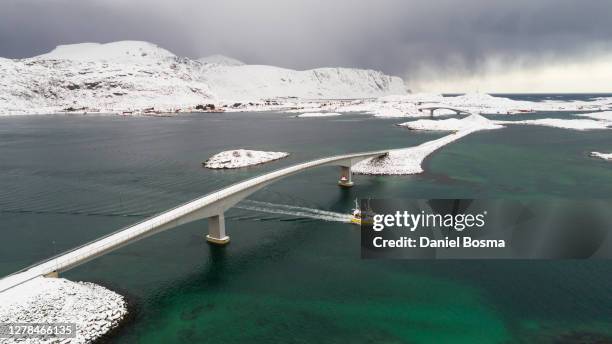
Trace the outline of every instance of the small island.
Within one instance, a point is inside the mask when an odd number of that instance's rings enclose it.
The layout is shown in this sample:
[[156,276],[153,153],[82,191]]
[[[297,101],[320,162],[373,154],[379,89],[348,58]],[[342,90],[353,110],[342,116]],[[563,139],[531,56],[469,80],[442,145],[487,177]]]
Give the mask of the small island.
[[283,152],[273,152],[240,149],[236,150],[230,150],[221,152],[211,157],[203,163],[204,167],[212,169],[233,169],[257,165],[284,158],[290,155],[289,153]]
[[[68,340],[72,343],[88,343],[100,338],[118,326],[125,318],[128,312],[127,303],[124,297],[102,286],[87,282],[75,282],[62,278],[48,278],[40,276],[0,293],[0,322],[5,323],[22,324],[59,323],[76,325],[76,336]],[[69,333],[59,331],[71,331],[75,329],[53,328],[56,334]],[[18,338],[8,339],[7,343],[22,342]],[[60,342],[60,339],[54,338],[43,342]]]

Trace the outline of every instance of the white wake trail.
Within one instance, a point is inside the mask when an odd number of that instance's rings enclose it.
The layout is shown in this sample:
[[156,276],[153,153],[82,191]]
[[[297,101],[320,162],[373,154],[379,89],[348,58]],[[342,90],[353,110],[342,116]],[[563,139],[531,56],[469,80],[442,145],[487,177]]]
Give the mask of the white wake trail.
[[284,204],[278,204],[267,202],[256,201],[250,200],[246,200],[245,203],[249,203],[255,205],[266,207],[280,208],[285,209],[297,211],[310,212],[314,214],[324,215],[331,216],[336,216],[340,215],[343,216],[347,214],[328,211],[318,209]]
[[285,215],[304,218],[308,218],[332,222],[342,222],[347,223],[351,221],[351,215],[341,213],[333,212],[310,208],[288,205],[254,201],[247,200],[240,203],[236,206],[236,208],[266,213]]

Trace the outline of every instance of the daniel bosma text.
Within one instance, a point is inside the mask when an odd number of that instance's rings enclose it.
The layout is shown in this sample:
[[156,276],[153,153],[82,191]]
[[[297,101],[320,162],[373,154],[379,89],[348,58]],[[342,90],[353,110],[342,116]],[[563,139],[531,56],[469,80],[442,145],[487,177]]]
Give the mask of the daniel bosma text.
[[496,240],[490,239],[486,240],[482,239],[473,239],[470,237],[464,237],[437,239],[432,239],[425,237],[413,238],[405,237],[401,237],[397,239],[384,239],[379,236],[374,238],[372,242],[374,247],[379,248],[505,248],[506,244],[505,240]]
[[[377,214],[373,216],[373,230],[379,232],[386,228],[394,227],[406,229],[413,232],[420,228],[433,228],[438,227],[447,228],[451,228],[459,232],[467,229],[484,227],[487,211],[475,214],[427,214],[422,210],[421,213],[413,214],[406,211],[402,212],[398,211],[394,214]],[[444,237],[444,239],[431,239],[426,236],[422,236],[417,239],[409,237],[401,237],[397,239],[384,239],[381,235],[374,238],[372,243],[375,248],[382,248],[386,247],[393,248],[472,248],[506,247],[505,240],[477,240],[467,236],[454,238]]]

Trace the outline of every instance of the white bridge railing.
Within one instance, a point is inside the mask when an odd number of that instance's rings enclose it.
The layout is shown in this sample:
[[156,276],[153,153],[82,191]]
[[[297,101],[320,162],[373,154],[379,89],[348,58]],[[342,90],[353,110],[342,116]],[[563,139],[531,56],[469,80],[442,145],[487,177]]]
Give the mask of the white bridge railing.
[[251,189],[253,193],[260,188],[281,178],[312,168],[326,165],[337,164],[350,166],[358,161],[373,157],[388,154],[390,150],[378,151],[343,155],[324,158],[283,168],[233,184],[220,190],[211,193],[124,228],[35,264],[0,279],[0,293],[34,278],[56,272],[66,271],[90,260],[145,237],[176,226],[183,223],[172,224],[173,221],[178,221],[187,216],[208,207],[213,207],[220,202],[239,193],[247,191],[243,198],[248,196]]

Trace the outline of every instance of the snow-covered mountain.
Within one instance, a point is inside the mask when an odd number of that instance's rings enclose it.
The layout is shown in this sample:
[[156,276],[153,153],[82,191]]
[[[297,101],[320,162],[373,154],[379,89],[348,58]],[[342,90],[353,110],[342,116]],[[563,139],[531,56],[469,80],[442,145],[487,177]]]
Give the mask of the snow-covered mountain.
[[378,71],[343,68],[321,68],[303,71],[299,71],[271,66],[259,65],[212,65],[206,67],[202,75],[202,79],[220,98],[245,100],[256,98],[289,97],[291,96],[310,99],[349,98],[365,98],[382,96],[392,94],[406,94],[406,88],[401,78],[388,76]]
[[109,61],[121,63],[136,63],[148,60],[158,60],[171,59],[176,56],[168,51],[153,44],[140,41],[121,41],[104,44],[94,43],[85,43],[66,45],[61,45],[57,47],[49,53],[37,56],[35,59],[42,60],[60,60],[85,61]]
[[216,54],[218,55],[212,55],[198,59],[198,61],[204,64],[218,65],[227,66],[238,66],[245,65],[245,63],[239,60],[229,57],[222,55]]
[[124,41],[106,44],[85,43],[58,47],[49,53],[28,59],[0,61],[0,113],[56,112],[68,108],[78,109],[84,108],[115,112],[154,107],[169,109],[186,104],[197,104],[213,96],[206,84],[199,80],[201,64],[191,60],[177,57],[171,53],[152,44],[143,42]]
[[14,60],[0,58],[0,114],[39,113],[55,112],[70,108],[116,112],[147,109],[151,107],[163,111],[191,108],[199,104],[251,100],[273,97],[328,98],[351,98],[376,97],[391,94],[405,94],[406,90],[402,80],[375,71],[341,68],[326,68],[303,71],[298,71],[269,66],[247,65],[235,59],[217,55],[197,60],[178,56],[151,43],[136,41],[122,41],[104,44],[86,43],[59,46],[49,53],[30,58]]

